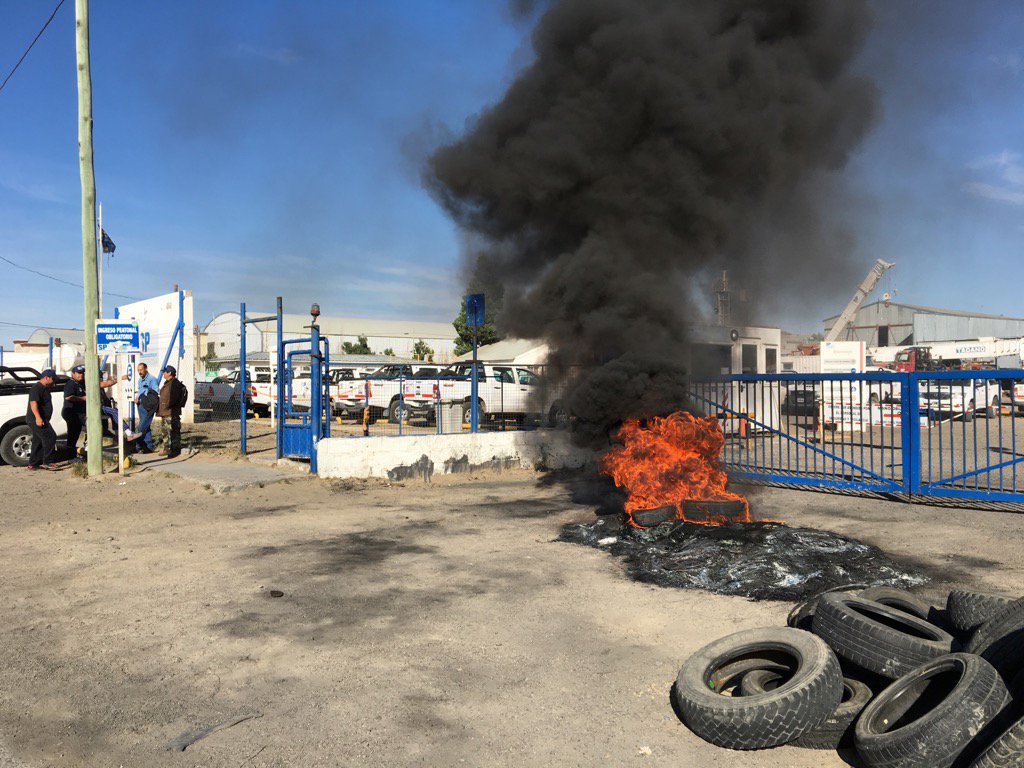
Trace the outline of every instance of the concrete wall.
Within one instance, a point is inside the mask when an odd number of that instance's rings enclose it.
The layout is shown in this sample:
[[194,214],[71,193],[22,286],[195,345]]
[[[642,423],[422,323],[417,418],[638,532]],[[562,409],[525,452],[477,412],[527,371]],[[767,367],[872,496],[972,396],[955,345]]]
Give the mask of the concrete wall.
[[565,430],[540,430],[525,432],[509,432],[391,437],[349,437],[324,439],[318,445],[318,474],[325,478],[356,478],[377,477],[400,480],[418,477],[427,480],[435,474],[449,474],[486,468],[533,468],[541,466],[551,469],[584,467],[594,462],[594,453],[572,445]]

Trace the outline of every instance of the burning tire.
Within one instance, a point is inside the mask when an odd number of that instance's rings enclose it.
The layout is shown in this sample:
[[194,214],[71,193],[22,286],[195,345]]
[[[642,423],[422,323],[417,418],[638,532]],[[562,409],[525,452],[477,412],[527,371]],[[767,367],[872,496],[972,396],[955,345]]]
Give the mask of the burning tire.
[[921,599],[907,591],[883,586],[876,586],[863,591],[858,596],[863,599],[873,601],[904,612],[926,621],[935,623],[937,608],[926,601]]
[[967,647],[968,652],[980,655],[1008,679],[1012,677],[1024,663],[1024,598],[1012,602],[984,623],[976,630]]
[[1024,764],[1024,718],[1015,723],[1003,733],[971,764],[970,768],[1018,768]]
[[[813,749],[835,749],[852,744],[854,722],[873,696],[871,689],[865,683],[849,678],[843,678],[843,697],[836,710],[817,728],[791,742],[792,746]],[[757,695],[776,688],[784,683],[785,678],[777,671],[758,669],[745,674],[741,683],[741,695],[746,696]]]
[[817,608],[812,626],[813,632],[823,638],[834,651],[842,657],[864,668],[892,679],[905,675],[916,667],[934,658],[960,649],[957,641],[943,630],[928,622],[899,610],[868,600],[836,593],[823,596]]
[[951,625],[960,631],[971,631],[988,620],[1014,602],[1016,598],[965,590],[952,590],[947,599],[947,615]]
[[[761,749],[788,743],[819,727],[837,708],[842,698],[843,684],[838,659],[821,639],[803,631],[783,628],[744,630],[713,642],[694,654],[681,668],[673,692],[686,725],[700,737],[716,745],[733,749]],[[737,670],[770,669],[784,668],[785,682],[773,690],[750,696],[730,696],[727,685],[736,679]]]
[[879,694],[864,710],[855,727],[855,741],[857,752],[869,768],[947,768],[953,764],[978,733],[997,717],[1011,699],[1003,682],[994,668],[976,655],[957,653],[935,659],[903,676]]

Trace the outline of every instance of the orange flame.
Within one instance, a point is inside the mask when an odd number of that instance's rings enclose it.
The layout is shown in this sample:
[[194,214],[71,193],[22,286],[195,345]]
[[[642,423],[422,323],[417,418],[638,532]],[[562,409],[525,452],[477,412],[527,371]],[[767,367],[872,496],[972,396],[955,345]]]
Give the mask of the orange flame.
[[601,459],[600,470],[612,477],[617,487],[625,488],[628,493],[625,508],[635,526],[632,516],[633,511],[675,506],[678,519],[687,520],[684,509],[685,502],[699,502],[722,501],[742,501],[743,512],[739,516],[727,518],[711,516],[698,522],[717,524],[728,522],[750,522],[749,507],[744,497],[726,490],[727,476],[717,463],[725,440],[720,424],[714,417],[700,418],[686,412],[677,412],[668,416],[651,418],[642,425],[636,418],[624,422],[617,435],[621,443],[607,452]]

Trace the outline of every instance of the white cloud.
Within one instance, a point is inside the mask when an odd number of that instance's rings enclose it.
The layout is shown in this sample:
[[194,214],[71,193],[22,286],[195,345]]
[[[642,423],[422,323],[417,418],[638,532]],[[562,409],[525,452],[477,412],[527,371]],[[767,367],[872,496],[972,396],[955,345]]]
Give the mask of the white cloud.
[[987,59],[999,69],[1007,71],[1016,77],[1024,73],[1024,57],[1016,53],[990,55]]
[[292,64],[300,58],[294,50],[286,47],[276,48],[270,48],[241,43],[236,46],[236,54],[240,56],[250,56],[260,58],[285,66]]
[[989,176],[988,181],[976,181],[965,183],[962,188],[967,193],[976,197],[1014,205],[1024,205],[1024,159],[1021,154],[1010,150],[1004,150],[997,154],[979,158],[968,165],[969,170]]
[[970,194],[976,197],[1017,205],[1024,206],[1024,188],[1018,189],[1007,187],[1000,187],[990,184],[975,182],[964,184],[963,189]]

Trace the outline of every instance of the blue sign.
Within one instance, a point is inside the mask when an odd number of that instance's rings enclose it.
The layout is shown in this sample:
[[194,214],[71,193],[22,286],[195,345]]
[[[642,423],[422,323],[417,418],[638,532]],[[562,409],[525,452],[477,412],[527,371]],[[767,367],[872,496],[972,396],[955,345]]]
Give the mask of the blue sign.
[[471,294],[465,296],[466,320],[467,326],[472,327],[477,327],[485,325],[485,307],[484,294]]
[[140,334],[138,323],[134,321],[108,320],[96,320],[96,337],[97,351],[101,353],[108,352],[136,352],[140,350]]

